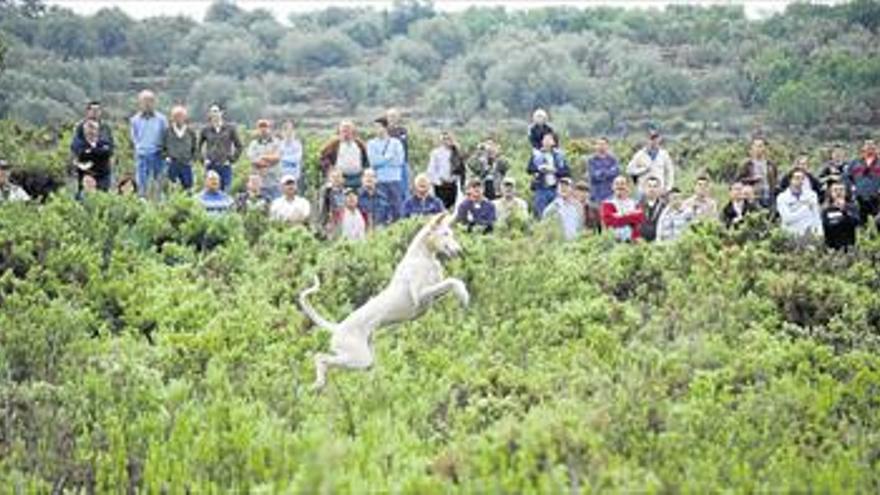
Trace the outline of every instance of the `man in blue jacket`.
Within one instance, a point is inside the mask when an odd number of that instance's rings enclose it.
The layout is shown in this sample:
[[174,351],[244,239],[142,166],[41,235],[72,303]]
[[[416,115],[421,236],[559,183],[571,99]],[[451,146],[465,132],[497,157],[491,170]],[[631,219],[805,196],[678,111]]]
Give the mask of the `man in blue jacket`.
[[164,162],[161,157],[163,138],[168,126],[166,117],[162,114],[155,110],[156,98],[152,91],[144,90],[138,96],[138,100],[140,111],[131,118],[131,138],[135,151],[137,182],[139,196],[145,197],[149,194],[154,199],[159,199],[165,176],[164,171]]
[[542,140],[542,146],[540,150],[534,150],[528,165],[527,171],[533,178],[531,187],[534,192],[534,212],[537,218],[541,218],[545,209],[556,197],[558,180],[564,177],[570,177],[570,170],[562,152],[556,146],[555,137],[551,134],[545,134]]
[[609,152],[609,140],[605,137],[601,137],[596,141],[595,154],[587,159],[587,172],[585,178],[589,181],[591,190],[591,201],[596,205],[608,199],[613,195],[612,186],[613,181],[620,173],[619,163],[616,157]]

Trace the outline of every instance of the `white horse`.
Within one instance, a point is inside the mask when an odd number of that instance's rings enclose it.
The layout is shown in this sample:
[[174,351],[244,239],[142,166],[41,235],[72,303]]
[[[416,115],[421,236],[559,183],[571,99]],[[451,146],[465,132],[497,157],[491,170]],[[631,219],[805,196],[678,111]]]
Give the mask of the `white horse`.
[[444,278],[443,268],[437,257],[438,254],[451,258],[461,253],[461,247],[455,239],[451,227],[455,217],[444,213],[434,217],[417,233],[396,269],[388,286],[339,323],[331,322],[319,315],[307,300],[307,296],[319,290],[320,282],[316,275],[314,285],[300,294],[299,301],[304,312],[316,325],[332,332],[330,353],[320,353],[315,356],[316,374],[315,389],[320,390],[325,385],[328,368],[332,366],[353,369],[366,369],[374,362],[374,356],[371,343],[372,333],[381,327],[414,319],[423,314],[436,298],[452,292],[465,308],[469,303],[469,294],[465,285],[459,278]]

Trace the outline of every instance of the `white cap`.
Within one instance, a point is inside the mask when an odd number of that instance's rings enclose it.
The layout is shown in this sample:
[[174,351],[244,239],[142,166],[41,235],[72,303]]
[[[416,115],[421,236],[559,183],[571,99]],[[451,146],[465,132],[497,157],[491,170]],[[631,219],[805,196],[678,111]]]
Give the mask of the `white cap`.
[[290,182],[296,183],[297,181],[296,177],[294,175],[290,174],[287,174],[283,175],[280,182],[283,184]]

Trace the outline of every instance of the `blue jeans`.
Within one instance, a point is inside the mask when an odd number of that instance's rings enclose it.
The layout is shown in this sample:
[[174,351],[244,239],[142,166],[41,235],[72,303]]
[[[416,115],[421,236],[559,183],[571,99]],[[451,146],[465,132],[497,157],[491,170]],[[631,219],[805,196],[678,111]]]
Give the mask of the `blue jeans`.
[[193,174],[192,165],[189,163],[180,162],[172,159],[168,164],[168,178],[171,183],[177,182],[181,184],[185,190],[189,191],[193,185]]
[[547,189],[537,189],[534,193],[534,200],[535,214],[537,218],[542,218],[544,211],[549,204],[553,202],[556,196],[556,189],[549,188]]
[[136,158],[136,171],[138,195],[145,198],[151,180],[162,182],[162,177],[164,170],[165,163],[161,158],[160,154],[158,152],[146,155],[138,155]]
[[222,191],[227,192],[231,186],[232,180],[233,179],[232,168],[230,164],[215,164],[212,162],[207,164],[206,171],[216,171],[220,177]]
[[410,180],[412,173],[411,169],[408,163],[404,163],[402,168],[401,187],[401,202],[407,200],[411,195],[411,187]]
[[389,212],[390,221],[397,221],[401,216],[401,209],[403,201],[403,197],[400,182],[379,182],[377,185],[377,190],[385,195],[385,196],[388,201],[390,213]]

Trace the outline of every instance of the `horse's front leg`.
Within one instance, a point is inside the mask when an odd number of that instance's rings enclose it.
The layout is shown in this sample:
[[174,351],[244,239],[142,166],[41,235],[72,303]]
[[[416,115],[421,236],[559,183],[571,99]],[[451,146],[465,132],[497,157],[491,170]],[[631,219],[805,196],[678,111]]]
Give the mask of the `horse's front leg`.
[[430,304],[435,298],[440,297],[449,292],[453,292],[463,307],[469,306],[470,295],[463,281],[456,278],[450,277],[436,284],[423,288],[419,294],[419,305],[425,305]]

